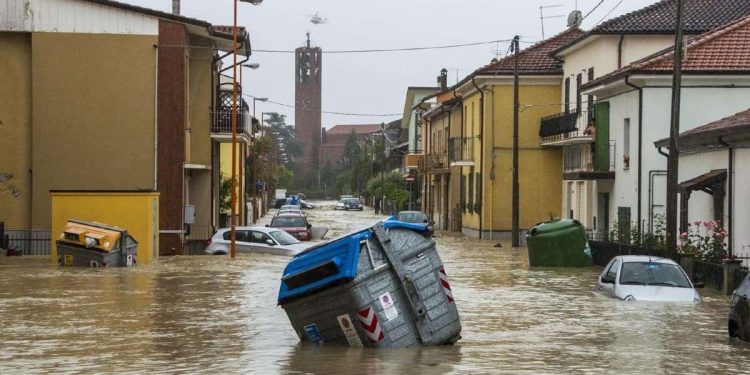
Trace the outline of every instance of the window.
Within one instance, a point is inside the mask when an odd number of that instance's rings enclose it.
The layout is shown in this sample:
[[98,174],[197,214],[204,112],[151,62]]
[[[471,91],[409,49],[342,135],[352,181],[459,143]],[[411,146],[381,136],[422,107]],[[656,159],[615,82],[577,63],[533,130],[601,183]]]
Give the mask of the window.
[[[593,120],[595,116],[594,105],[593,95],[587,95],[587,110],[588,114],[587,118],[589,121]],[[592,67],[588,69],[588,82],[592,81],[594,78],[594,68]]]
[[477,173],[475,174],[476,184],[476,197],[475,199],[477,204],[480,204],[482,200],[482,190],[481,173]]
[[623,125],[623,169],[629,169],[630,159],[630,118],[625,118]]
[[570,93],[570,78],[566,77],[564,81],[564,111],[566,114],[569,113]]
[[615,279],[616,281],[617,272],[618,274],[618,269],[620,264],[620,260],[619,259],[615,259],[607,270],[605,274],[605,278],[611,280],[613,283]]
[[582,73],[578,73],[576,77],[576,113],[580,114],[582,109],[582,97],[581,93],[582,79]]
[[466,175],[466,177],[468,185],[468,209],[471,214],[473,212],[474,194],[474,181],[472,177],[474,173],[473,168],[473,166],[470,170],[469,174]]

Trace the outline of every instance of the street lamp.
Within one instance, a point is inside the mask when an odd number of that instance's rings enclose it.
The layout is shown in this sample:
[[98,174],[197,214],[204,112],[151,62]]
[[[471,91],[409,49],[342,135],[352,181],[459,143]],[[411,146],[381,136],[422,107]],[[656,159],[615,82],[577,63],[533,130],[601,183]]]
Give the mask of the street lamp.
[[[235,229],[237,221],[237,184],[238,180],[237,171],[237,114],[238,110],[237,105],[237,55],[238,51],[237,34],[238,27],[237,24],[237,10],[238,0],[232,0],[233,4],[233,26],[232,30],[233,38],[233,85],[232,108],[231,126],[232,134],[232,160],[231,199],[231,214],[230,245],[230,254],[231,258],[235,258],[236,254],[236,231]],[[260,5],[263,0],[239,0],[243,2],[248,2],[254,5]]]
[[256,112],[255,107],[256,109],[256,101],[265,102],[267,102],[269,99],[266,97],[253,97],[253,117],[255,117]]

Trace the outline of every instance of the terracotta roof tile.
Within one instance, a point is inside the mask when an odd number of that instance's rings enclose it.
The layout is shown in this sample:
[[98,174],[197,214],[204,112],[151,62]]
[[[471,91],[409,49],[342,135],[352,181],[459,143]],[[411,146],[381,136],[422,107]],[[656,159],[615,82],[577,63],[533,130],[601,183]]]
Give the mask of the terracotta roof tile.
[[[550,52],[570,42],[584,33],[578,28],[569,28],[561,33],[537,43],[520,51],[519,54],[519,74],[525,75],[563,74],[562,62],[551,57]],[[504,58],[480,68],[474,72],[475,75],[505,75],[514,73],[514,56],[510,55]]]
[[[746,74],[750,73],[750,15],[712,31],[701,35],[689,41],[682,64],[683,73],[727,73]],[[585,89],[614,81],[630,74],[641,73],[670,73],[673,69],[674,48],[670,47],[597,79],[584,85]]]
[[327,130],[326,131],[326,135],[349,134],[353,131],[357,134],[370,134],[381,130],[381,124],[354,124],[352,125],[337,125]]
[[750,109],[743,111],[710,123],[685,131],[680,134],[681,137],[694,134],[698,134],[710,131],[729,129],[737,127],[750,125]]
[[[680,133],[679,142],[681,151],[703,146],[717,145],[722,138],[716,138],[721,135],[725,136],[730,136],[740,134],[748,135],[750,128],[750,109],[748,109],[698,127]],[[655,142],[655,147],[669,147],[669,138],[665,138]]]
[[[609,20],[592,29],[590,34],[673,34],[675,29],[676,11],[677,0],[663,0],[649,6]],[[700,34],[721,26],[744,16],[750,14],[750,1],[744,0],[684,0],[685,30],[686,34]]]

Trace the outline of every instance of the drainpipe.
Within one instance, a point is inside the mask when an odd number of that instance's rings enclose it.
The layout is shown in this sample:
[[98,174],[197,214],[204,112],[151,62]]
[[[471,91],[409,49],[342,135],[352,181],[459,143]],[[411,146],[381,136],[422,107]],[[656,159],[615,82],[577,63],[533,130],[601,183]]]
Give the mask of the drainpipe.
[[638,190],[637,199],[637,216],[639,233],[643,234],[642,219],[642,188],[641,190],[642,182],[642,166],[643,162],[642,153],[643,106],[643,87],[635,85],[628,81],[629,76],[625,76],[625,84],[632,87],[638,91],[638,159],[637,192]]
[[481,177],[480,184],[479,184],[482,191],[480,198],[482,202],[480,202],[479,223],[479,239],[482,239],[482,234],[483,226],[482,228],[484,207],[483,198],[484,193],[483,182],[484,177],[483,172],[484,148],[483,149],[484,141],[483,143],[484,120],[484,91],[477,85],[473,76],[471,81],[473,86],[477,89],[480,94],[480,103],[479,107],[480,111],[480,117],[479,115],[480,123],[479,135],[480,145],[480,160],[479,173]]
[[618,69],[622,68],[622,47],[624,40],[625,35],[623,34],[624,35],[620,35],[620,39],[618,45]]
[[734,188],[733,184],[734,164],[734,148],[723,140],[723,136],[719,136],[718,140],[720,144],[726,147],[728,151],[728,204],[728,220],[727,224],[729,233],[728,238],[728,253],[730,257],[733,253],[734,238],[733,217],[733,198]]
[[[248,55],[247,55],[244,60],[238,62],[220,70],[219,73],[221,73],[227,70],[231,69],[235,66],[240,66],[249,60],[250,56]],[[245,47],[245,40],[243,40],[238,48],[239,49],[241,49]],[[220,59],[232,53],[230,52],[229,52],[224,55],[218,58]]]
[[490,117],[490,139],[491,147],[490,158],[491,156],[489,183],[489,238],[490,240],[494,239],[494,194],[495,164],[494,129],[495,131],[494,122],[494,91],[485,87],[485,91],[492,93],[492,99],[491,103],[492,113]]
[[159,50],[158,45],[154,45],[155,54],[154,93],[154,126],[153,130],[154,144],[154,152],[153,156],[154,160],[153,180],[153,190],[156,191],[158,190],[158,88],[159,76],[158,72],[159,66]]

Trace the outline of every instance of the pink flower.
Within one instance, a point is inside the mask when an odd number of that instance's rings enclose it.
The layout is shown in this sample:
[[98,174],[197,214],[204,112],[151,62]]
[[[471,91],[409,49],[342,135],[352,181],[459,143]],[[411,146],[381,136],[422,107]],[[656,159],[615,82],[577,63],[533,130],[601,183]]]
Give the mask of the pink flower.
[[715,226],[715,223],[712,221],[704,221],[703,223],[708,230],[713,230]]
[[687,232],[683,232],[680,234],[680,238],[685,239],[688,237],[688,233]]

